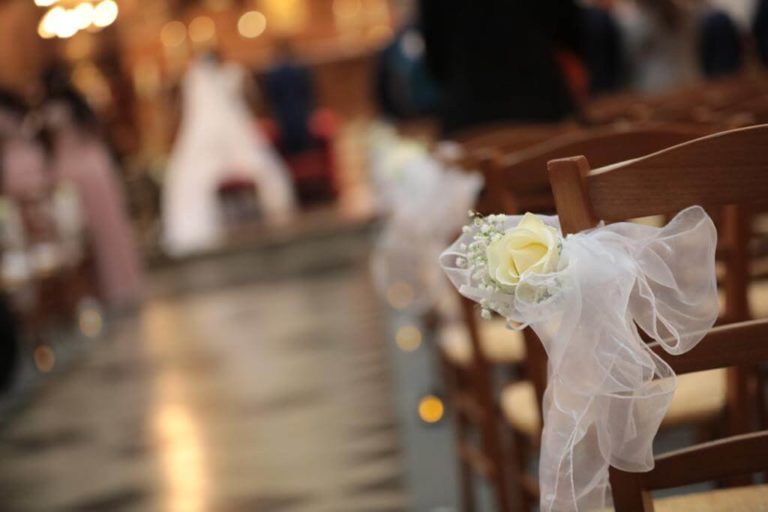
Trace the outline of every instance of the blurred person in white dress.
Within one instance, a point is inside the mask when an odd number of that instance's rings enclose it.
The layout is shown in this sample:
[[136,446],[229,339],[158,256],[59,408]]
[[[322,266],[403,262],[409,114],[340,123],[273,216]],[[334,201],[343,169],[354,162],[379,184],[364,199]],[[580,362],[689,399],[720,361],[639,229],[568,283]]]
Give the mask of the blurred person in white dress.
[[230,63],[222,63],[214,53],[208,53],[192,63],[183,81],[183,96],[181,125],[171,155],[163,190],[163,245],[166,252],[173,256],[182,256],[214,248],[221,244],[225,235],[224,222],[217,194],[218,186],[227,179],[238,178],[254,181],[261,213],[267,223],[279,223],[290,217],[295,207],[295,201],[288,170],[266,137],[259,129],[244,97],[243,86],[245,75],[241,67]]

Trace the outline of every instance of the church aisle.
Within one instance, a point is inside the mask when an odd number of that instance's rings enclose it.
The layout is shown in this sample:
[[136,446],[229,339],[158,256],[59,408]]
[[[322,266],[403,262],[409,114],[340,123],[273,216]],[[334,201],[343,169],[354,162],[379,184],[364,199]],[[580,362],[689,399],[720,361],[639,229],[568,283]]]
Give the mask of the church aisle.
[[[240,264],[241,279],[232,284],[231,256],[205,262],[207,272],[219,269],[231,284],[205,287],[183,293],[156,293],[134,319],[117,322],[108,337],[72,369],[50,380],[29,407],[17,414],[0,429],[0,502],[7,511],[83,510],[236,511],[336,512],[365,510],[398,511],[407,509],[400,449],[382,307],[372,293],[362,258],[351,265],[329,266],[280,277],[248,276],[250,267]],[[305,257],[307,247],[280,250],[286,259]]]

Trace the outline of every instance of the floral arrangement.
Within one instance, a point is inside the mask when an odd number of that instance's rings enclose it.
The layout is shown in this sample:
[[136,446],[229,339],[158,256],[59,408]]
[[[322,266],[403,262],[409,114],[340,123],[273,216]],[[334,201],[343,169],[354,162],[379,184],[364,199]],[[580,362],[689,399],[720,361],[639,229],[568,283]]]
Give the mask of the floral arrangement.
[[[471,242],[460,244],[459,249],[466,255],[457,257],[456,266],[470,270],[472,279],[478,283],[479,288],[492,296],[496,294],[512,295],[528,274],[548,274],[558,270],[562,248],[562,237],[556,227],[545,224],[537,215],[530,213],[525,214],[517,226],[505,230],[504,225],[507,217],[503,215],[492,215],[484,217],[470,210],[471,223],[463,228],[463,233],[472,235]],[[491,318],[490,310],[497,309],[497,305],[490,299],[486,298],[480,302],[483,318]],[[545,298],[547,293],[545,289],[538,299]]]

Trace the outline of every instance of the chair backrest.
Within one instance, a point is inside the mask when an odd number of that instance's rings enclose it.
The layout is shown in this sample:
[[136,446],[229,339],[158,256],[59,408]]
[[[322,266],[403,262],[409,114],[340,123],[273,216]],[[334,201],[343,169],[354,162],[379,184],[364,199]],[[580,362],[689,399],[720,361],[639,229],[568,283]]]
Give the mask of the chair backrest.
[[[653,512],[653,506],[650,491],[683,486],[695,483],[747,475],[768,469],[768,430],[728,437],[656,456],[653,470],[643,473],[630,473],[611,468],[611,483],[616,512]],[[655,344],[652,349],[679,374],[768,361],[768,320],[760,320],[717,327],[710,331],[694,349],[684,355],[672,356]]]
[[[707,207],[725,207],[720,232],[730,242],[727,246],[725,290],[726,298],[726,319],[732,322],[748,315],[747,299],[749,260],[747,249],[749,237],[749,217],[744,210],[753,204],[765,202],[768,197],[768,153],[764,149],[768,140],[768,124],[714,134],[678,145],[647,156],[590,171],[589,162],[582,156],[550,161],[548,165],[550,179],[563,234],[574,233],[594,227],[601,219],[610,222],[646,216],[675,212],[689,206],[698,204]],[[755,378],[754,365],[729,371],[727,414],[729,433],[738,433],[749,430],[756,406],[756,400],[746,383]]]
[[562,134],[578,131],[580,128],[573,122],[557,123],[497,123],[469,129],[452,137],[454,141],[458,143],[469,153],[480,150],[517,151],[542,142]]
[[486,174],[486,179],[496,198],[496,211],[503,211],[507,213],[555,210],[546,169],[549,160],[574,155],[585,155],[593,165],[602,166],[638,157],[706,135],[713,131],[704,126],[645,123],[621,127],[605,127],[565,134],[520,151],[496,156]]
[[697,139],[636,159],[592,170],[583,156],[554,160],[548,163],[549,177],[564,234],[573,233],[594,227],[600,219],[608,222],[675,212],[691,205],[715,206],[768,203],[768,124],[718,133]]

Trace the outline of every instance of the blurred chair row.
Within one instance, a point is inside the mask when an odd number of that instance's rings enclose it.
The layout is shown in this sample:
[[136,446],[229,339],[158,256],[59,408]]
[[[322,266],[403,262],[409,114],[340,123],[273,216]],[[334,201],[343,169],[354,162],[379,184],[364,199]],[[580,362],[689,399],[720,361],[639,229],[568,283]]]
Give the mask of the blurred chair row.
[[[609,222],[629,219],[658,223],[691,204],[705,205],[718,226],[719,238],[717,256],[722,303],[721,324],[748,321],[756,312],[761,318],[768,307],[768,284],[749,272],[761,255],[761,204],[768,190],[767,126],[755,127],[710,138],[704,136],[764,120],[768,122],[768,77],[752,76],[689,87],[658,97],[623,96],[601,100],[584,110],[590,126],[571,122],[554,125],[493,126],[457,137],[464,151],[456,165],[483,173],[487,184],[475,208],[481,213],[559,213],[565,233],[592,228],[600,218]],[[491,484],[498,511],[527,510],[538,501],[537,478],[529,473],[542,428],[541,403],[547,376],[546,355],[533,331],[509,331],[501,318],[481,322],[476,306],[463,298],[461,322],[442,322],[436,331],[449,401],[455,411],[463,511],[475,510],[475,475],[479,474]],[[726,336],[741,339],[754,358],[733,355],[722,363],[739,363],[739,369],[720,370],[718,361],[705,360],[690,367],[669,363],[683,371],[708,370],[683,375],[662,428],[693,426],[701,439],[711,439],[720,434],[737,435],[764,424],[763,386],[757,363],[768,356],[768,328],[761,324],[719,328],[692,353],[721,350]],[[729,477],[720,484],[743,484],[749,481],[730,465],[719,477]],[[706,510],[681,500],[679,507],[664,510]],[[623,501],[617,500],[618,510],[646,510]],[[632,476],[636,492],[640,483],[658,483]],[[744,442],[764,443],[764,434]],[[579,155],[581,159],[556,160]],[[704,137],[699,142],[677,146]],[[761,499],[768,504],[765,491]]]

